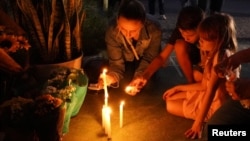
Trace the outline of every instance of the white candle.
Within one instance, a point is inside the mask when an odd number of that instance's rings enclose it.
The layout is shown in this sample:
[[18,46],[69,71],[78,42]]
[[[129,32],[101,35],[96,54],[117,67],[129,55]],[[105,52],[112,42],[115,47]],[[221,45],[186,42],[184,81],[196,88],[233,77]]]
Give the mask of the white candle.
[[108,138],[111,138],[111,116],[110,118],[111,112],[111,110],[108,106],[107,111],[107,115],[106,113],[107,119],[106,131]]
[[106,122],[105,117],[105,112],[106,108],[105,110],[106,105],[103,105],[102,112],[102,126],[104,129],[105,131],[105,126]]
[[111,138],[111,116],[110,118],[111,111],[110,107],[106,105],[103,105],[102,112],[102,125],[104,129],[105,134],[107,134],[108,138]]
[[107,83],[106,72],[107,74],[107,69],[103,69],[102,77],[104,85],[104,93],[105,99],[104,100],[106,106],[108,102],[108,96]]
[[119,117],[120,121],[120,128],[122,128],[123,124],[123,111],[124,101],[121,101],[119,108],[120,113],[119,111],[120,115],[119,113],[120,117],[120,119]]

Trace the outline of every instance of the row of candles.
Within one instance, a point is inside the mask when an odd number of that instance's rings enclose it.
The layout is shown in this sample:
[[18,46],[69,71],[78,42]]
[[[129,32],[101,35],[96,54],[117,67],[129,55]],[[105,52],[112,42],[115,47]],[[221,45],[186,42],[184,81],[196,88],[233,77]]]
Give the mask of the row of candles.
[[[106,77],[107,69],[104,69],[102,73],[102,77],[104,84],[104,104],[102,108],[102,126],[104,129],[106,135],[107,133],[108,138],[111,138],[111,109],[108,105],[108,95],[109,97],[107,87],[107,81]],[[125,102],[123,101],[121,101],[119,108],[119,118],[120,128],[122,128],[123,124],[123,109]]]

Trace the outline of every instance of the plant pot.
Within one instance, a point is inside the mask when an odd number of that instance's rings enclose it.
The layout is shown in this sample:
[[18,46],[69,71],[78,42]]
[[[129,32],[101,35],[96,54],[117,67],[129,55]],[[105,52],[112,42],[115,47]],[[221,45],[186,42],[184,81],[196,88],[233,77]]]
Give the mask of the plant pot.
[[63,106],[59,108],[54,110],[51,114],[50,112],[49,114],[42,117],[36,117],[36,121],[35,128],[37,136],[39,139],[39,141],[60,141],[62,136],[62,132],[64,119],[66,111],[66,106]]
[[12,127],[5,129],[4,141],[39,141],[35,139],[35,134],[34,130],[30,129],[30,130],[26,128],[10,128]]
[[42,84],[49,78],[49,76],[53,70],[57,69],[59,67],[65,67],[70,68],[81,69],[82,65],[82,61],[83,55],[80,55],[80,56],[72,60],[64,62],[52,64],[38,64],[33,66],[31,70],[33,73],[33,75],[38,82]]

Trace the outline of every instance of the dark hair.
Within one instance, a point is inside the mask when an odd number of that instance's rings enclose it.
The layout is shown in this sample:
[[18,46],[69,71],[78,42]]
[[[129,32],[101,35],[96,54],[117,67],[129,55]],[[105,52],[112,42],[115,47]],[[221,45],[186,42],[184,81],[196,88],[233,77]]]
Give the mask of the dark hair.
[[192,30],[197,28],[200,22],[204,19],[205,15],[204,11],[200,8],[196,6],[189,6],[182,8],[182,10],[181,10],[177,19],[177,25],[176,23],[177,28],[179,28],[183,30]]
[[142,22],[143,24],[146,18],[146,14],[145,9],[143,4],[137,0],[123,0],[120,6],[118,13],[118,17],[122,16],[128,19],[138,20]]

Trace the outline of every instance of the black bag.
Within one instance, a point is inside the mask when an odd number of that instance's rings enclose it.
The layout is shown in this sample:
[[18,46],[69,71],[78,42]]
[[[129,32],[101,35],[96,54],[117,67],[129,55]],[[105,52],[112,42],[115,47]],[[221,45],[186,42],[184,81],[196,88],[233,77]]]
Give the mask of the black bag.
[[86,74],[87,75],[89,80],[89,84],[96,84],[98,82],[99,76],[102,72],[102,69],[106,67],[107,67],[108,63],[108,60],[104,58],[105,57],[98,55],[94,55],[96,56],[88,56],[84,57],[83,64],[83,69]]

